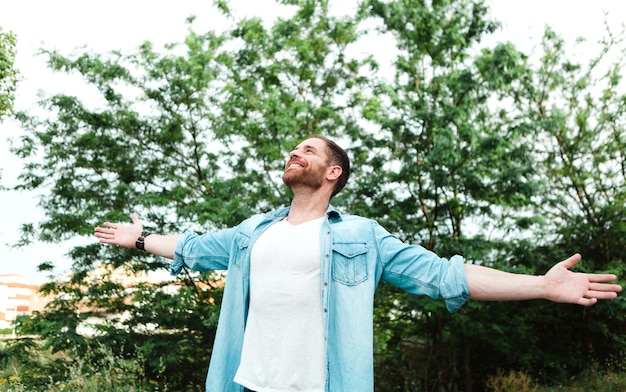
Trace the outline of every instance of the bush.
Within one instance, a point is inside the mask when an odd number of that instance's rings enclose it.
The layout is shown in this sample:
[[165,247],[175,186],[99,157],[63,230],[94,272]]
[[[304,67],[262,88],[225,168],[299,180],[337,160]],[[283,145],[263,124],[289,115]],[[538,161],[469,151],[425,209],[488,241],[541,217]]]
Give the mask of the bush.
[[70,357],[67,353],[37,352],[37,356],[33,359],[33,351],[40,348],[40,344],[35,344],[30,340],[21,339],[14,341],[9,341],[0,348],[0,358],[4,359],[0,364],[0,392],[40,391],[48,392],[132,392],[164,390],[156,383],[151,383],[145,380],[141,358],[127,359],[114,355],[110,348],[102,346],[91,348],[86,355],[75,358]]
[[486,390],[493,392],[537,392],[538,389],[533,379],[525,373],[513,370],[512,370],[505,374],[501,372],[496,375],[488,377],[486,384]]
[[602,369],[595,365],[593,368],[582,373],[573,380],[571,385],[549,386],[540,388],[538,392],[583,392],[587,391],[602,392],[621,392],[626,391],[626,373],[622,371],[618,373]]

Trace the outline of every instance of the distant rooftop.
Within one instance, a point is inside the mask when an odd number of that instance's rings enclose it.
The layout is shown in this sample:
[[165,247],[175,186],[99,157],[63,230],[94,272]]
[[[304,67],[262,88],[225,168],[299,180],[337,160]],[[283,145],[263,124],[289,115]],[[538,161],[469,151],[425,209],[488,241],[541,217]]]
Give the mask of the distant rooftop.
[[33,282],[29,281],[29,278],[25,275],[14,273],[10,273],[8,274],[0,274],[0,283],[13,283],[30,284],[34,284]]

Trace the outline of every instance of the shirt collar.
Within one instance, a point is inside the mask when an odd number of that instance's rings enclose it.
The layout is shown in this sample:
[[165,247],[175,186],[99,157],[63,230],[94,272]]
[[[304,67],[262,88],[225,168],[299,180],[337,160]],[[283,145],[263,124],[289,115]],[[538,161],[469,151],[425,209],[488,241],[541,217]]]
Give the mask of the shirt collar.
[[[267,213],[266,216],[271,219],[279,218],[283,218],[287,216],[291,207],[284,207]],[[341,219],[342,214],[333,206],[329,205],[326,212],[326,216],[330,219]]]

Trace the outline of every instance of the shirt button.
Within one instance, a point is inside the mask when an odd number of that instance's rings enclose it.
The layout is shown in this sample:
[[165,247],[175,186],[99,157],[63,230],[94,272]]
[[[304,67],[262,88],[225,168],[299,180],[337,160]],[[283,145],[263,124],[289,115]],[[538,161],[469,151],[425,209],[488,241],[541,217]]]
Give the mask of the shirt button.
[[324,286],[328,286],[328,282],[324,282]]
[[327,313],[328,311],[328,309],[326,308],[324,308],[324,312]]
[[329,258],[329,254],[326,254],[325,257],[328,258]]

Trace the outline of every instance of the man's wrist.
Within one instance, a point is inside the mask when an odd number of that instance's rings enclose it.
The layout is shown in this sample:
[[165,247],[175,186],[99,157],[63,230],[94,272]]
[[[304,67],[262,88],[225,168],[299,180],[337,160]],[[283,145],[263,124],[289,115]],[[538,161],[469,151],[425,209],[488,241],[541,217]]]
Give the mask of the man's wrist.
[[152,234],[153,233],[151,233],[147,231],[142,231],[142,232],[138,238],[137,239],[135,244],[137,249],[144,250],[145,252],[145,238]]

